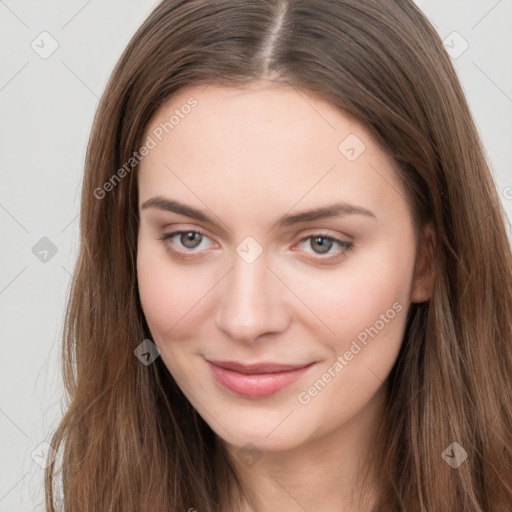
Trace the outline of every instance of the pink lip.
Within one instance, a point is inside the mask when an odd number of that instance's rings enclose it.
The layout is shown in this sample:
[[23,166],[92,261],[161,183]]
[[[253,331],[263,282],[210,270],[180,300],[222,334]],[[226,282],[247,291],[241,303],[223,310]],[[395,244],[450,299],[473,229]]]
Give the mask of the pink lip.
[[241,363],[230,361],[213,361],[207,360],[208,364],[213,375],[217,382],[230,391],[238,395],[251,398],[258,398],[272,395],[290,385],[304,375],[315,363],[311,363],[304,365],[284,365],[276,363],[261,363],[245,365]]

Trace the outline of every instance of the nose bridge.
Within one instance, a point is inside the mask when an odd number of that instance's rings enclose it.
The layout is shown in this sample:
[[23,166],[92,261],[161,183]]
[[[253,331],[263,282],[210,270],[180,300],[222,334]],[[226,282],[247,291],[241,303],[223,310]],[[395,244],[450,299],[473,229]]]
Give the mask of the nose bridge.
[[244,259],[244,255],[235,254],[233,260],[233,267],[226,277],[224,293],[219,303],[217,315],[219,328],[227,333],[233,338],[245,341],[250,341],[262,334],[278,331],[286,326],[286,321],[284,309],[279,307],[279,296],[276,284],[271,278],[272,274],[268,269],[265,254],[262,254],[253,261],[249,259]]

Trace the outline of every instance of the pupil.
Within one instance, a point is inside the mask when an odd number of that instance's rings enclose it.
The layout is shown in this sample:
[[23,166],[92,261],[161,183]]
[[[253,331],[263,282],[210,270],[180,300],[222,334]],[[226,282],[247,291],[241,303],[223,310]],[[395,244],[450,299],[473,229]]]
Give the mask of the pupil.
[[196,235],[200,243],[201,236],[197,233],[191,232],[189,232],[184,234],[185,238],[185,243],[183,244],[187,247],[194,247],[198,245],[196,240],[196,243],[194,243],[196,237]]
[[327,239],[326,237],[316,237],[314,240],[317,245],[319,246],[321,250],[319,252],[323,253],[328,251],[329,250],[332,243],[332,241]]

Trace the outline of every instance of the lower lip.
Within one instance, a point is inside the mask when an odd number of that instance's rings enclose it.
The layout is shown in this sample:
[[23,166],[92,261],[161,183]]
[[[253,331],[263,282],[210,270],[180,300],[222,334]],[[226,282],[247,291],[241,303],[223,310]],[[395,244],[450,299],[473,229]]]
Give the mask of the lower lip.
[[311,369],[314,363],[304,367],[289,371],[275,373],[257,374],[245,374],[219,367],[207,361],[211,371],[217,382],[230,391],[240,396],[251,398],[259,398],[272,395],[280,391],[293,383],[303,376],[307,371]]

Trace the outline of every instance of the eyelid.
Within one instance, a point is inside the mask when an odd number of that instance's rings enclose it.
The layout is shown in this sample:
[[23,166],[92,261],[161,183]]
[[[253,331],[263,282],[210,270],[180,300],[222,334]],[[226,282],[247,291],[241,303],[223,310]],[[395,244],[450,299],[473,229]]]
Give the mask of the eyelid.
[[160,234],[157,238],[164,246],[165,250],[174,258],[183,262],[194,262],[197,258],[205,257],[205,251],[193,251],[177,250],[172,247],[170,241],[173,238],[178,235],[193,232],[211,240],[209,236],[200,229],[188,229],[175,229],[168,233],[164,232]]
[[316,262],[326,263],[331,262],[335,263],[344,258],[348,252],[354,248],[354,243],[351,236],[349,240],[345,240],[337,236],[327,233],[322,230],[318,230],[310,234],[303,236],[294,247],[308,240],[316,238],[325,238],[332,241],[333,243],[338,245],[339,249],[338,251],[332,254],[327,254],[323,255],[319,253],[304,251],[307,254],[306,259]]
[[314,236],[318,237],[322,236],[343,242],[352,242],[355,238],[346,233],[341,233],[337,231],[334,231],[328,228],[324,228],[318,227],[320,228],[310,228],[305,230],[307,234],[301,236],[301,240]]
[[186,229],[176,229],[169,232],[168,233],[164,232],[157,238],[165,243],[174,237],[178,235],[189,233],[193,233],[201,235],[204,238],[208,239],[218,246],[212,239],[209,235],[202,230],[197,228],[190,229],[184,228]]
[[[337,253],[324,256],[319,253],[300,251],[310,255],[306,259],[319,262],[327,262],[333,260],[338,260],[344,258],[347,252],[353,249],[354,244],[351,237],[345,234],[350,240],[344,240],[321,229],[317,229],[309,234],[303,235],[293,247],[310,239],[323,237],[332,241],[340,247]],[[211,240],[213,239],[200,228],[183,228],[175,229],[167,233],[162,233],[158,238],[165,246],[168,251],[180,259],[187,260],[203,257],[206,250],[198,251],[175,250],[167,242],[175,236],[187,233],[195,233]]]

